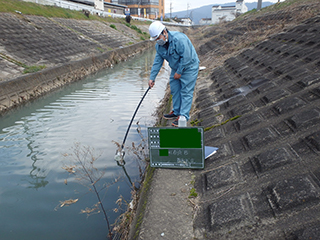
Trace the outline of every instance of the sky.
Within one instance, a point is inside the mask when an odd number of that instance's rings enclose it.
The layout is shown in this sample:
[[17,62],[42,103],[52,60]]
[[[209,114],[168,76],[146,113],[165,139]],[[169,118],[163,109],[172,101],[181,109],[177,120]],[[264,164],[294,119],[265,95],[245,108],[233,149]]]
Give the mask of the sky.
[[[212,4],[213,5],[217,5],[227,3],[234,3],[237,1],[235,0],[165,0],[165,13],[170,13],[170,5],[173,7],[172,8],[172,12],[184,11],[185,10],[197,8],[203,6]],[[245,0],[245,2],[256,2],[259,0]],[[264,0],[262,1],[274,2],[278,2],[278,0]],[[169,3],[172,3],[172,6],[171,4]]]

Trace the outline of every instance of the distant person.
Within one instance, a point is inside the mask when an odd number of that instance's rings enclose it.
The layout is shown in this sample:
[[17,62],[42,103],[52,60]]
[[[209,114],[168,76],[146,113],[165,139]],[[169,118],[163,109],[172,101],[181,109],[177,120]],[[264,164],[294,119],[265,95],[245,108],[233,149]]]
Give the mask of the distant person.
[[170,88],[172,96],[173,108],[171,112],[162,116],[166,119],[174,119],[172,125],[177,127],[179,118],[180,116],[184,116],[188,122],[190,117],[189,114],[191,108],[193,97],[193,93],[198,74],[199,64],[199,60],[196,51],[188,37],[182,33],[174,31],[168,31],[164,25],[159,21],[155,21],[149,26],[150,40],[152,41],[156,41],[156,54],[151,71],[149,83],[149,87],[152,88],[155,83],[155,79],[163,64],[163,60],[167,60],[171,69],[170,80]]
[[87,18],[89,18],[90,12],[87,10],[83,9],[82,11]]
[[131,18],[130,14],[127,14],[125,19],[128,24],[130,24],[131,20]]

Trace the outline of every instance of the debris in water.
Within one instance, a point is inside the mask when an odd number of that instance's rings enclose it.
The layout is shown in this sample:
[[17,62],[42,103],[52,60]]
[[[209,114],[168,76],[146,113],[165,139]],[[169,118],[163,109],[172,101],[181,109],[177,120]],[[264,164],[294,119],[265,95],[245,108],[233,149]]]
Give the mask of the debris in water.
[[60,201],[61,204],[60,207],[67,206],[68,206],[77,202],[79,200],[77,199],[68,199],[70,200]]
[[68,172],[71,173],[75,173],[74,168],[76,168],[76,166],[72,165],[74,166],[70,166],[62,167],[64,169]]
[[58,207],[62,207],[61,208],[65,206],[70,206],[70,205],[75,203],[79,200],[77,199],[68,199],[70,200],[60,201],[60,205],[59,205],[53,210],[57,211]]

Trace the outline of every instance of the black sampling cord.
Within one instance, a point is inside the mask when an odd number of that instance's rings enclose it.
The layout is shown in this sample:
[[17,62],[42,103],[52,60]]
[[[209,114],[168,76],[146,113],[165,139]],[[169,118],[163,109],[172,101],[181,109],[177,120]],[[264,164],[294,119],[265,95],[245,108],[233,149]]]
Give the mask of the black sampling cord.
[[129,124],[123,140],[120,151],[119,152],[119,148],[116,152],[115,160],[116,160],[119,166],[123,166],[125,163],[124,158],[125,152],[123,151],[126,140],[130,129],[133,121],[138,110],[144,99],[148,92],[151,88],[149,86],[148,88],[141,99],[133,115]]

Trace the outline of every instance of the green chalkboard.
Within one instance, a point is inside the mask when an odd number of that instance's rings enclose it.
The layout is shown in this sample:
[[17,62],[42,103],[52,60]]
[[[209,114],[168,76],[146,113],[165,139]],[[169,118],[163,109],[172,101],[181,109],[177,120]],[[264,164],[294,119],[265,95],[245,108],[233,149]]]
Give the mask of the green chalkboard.
[[148,127],[148,139],[150,158],[150,167],[175,168],[187,168],[204,169],[204,154],[203,127],[185,127],[181,128],[163,127]]

